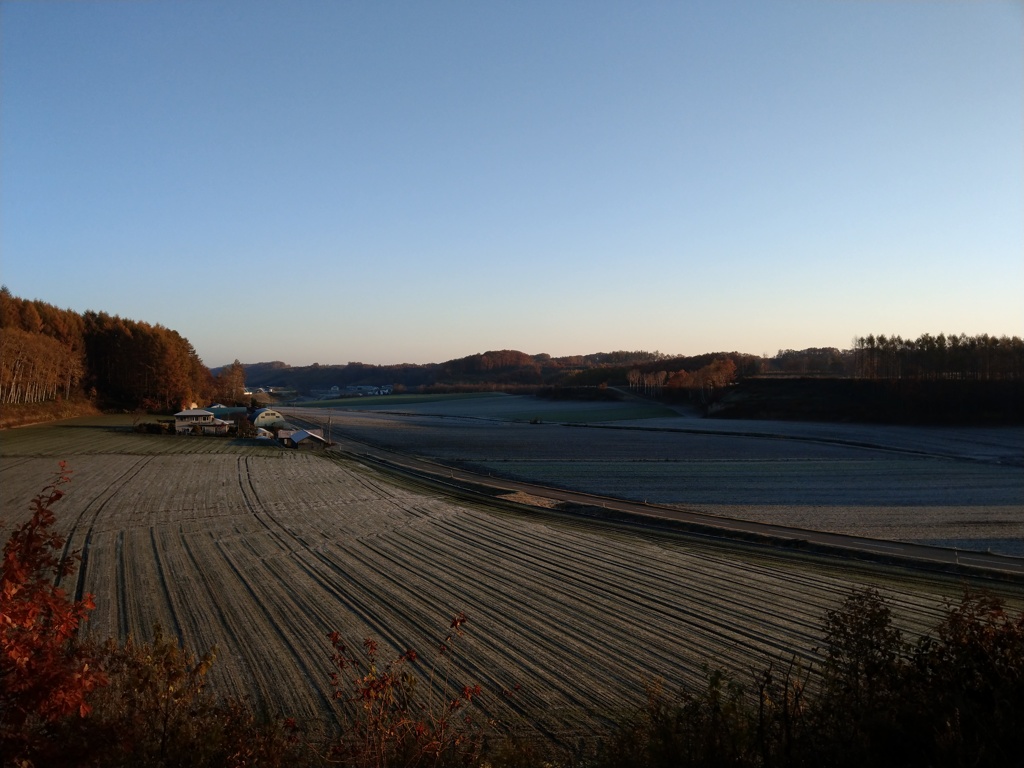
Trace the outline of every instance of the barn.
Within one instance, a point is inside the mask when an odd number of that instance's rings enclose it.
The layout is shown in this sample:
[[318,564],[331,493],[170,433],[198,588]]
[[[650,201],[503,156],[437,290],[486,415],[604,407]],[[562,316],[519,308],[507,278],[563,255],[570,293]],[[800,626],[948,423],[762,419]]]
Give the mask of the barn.
[[286,445],[301,450],[321,450],[327,447],[328,443],[326,439],[316,432],[304,430],[297,430],[286,438]]
[[268,408],[261,408],[252,412],[249,416],[249,421],[256,427],[270,428],[273,427],[282,427],[286,425],[285,419],[278,411]]

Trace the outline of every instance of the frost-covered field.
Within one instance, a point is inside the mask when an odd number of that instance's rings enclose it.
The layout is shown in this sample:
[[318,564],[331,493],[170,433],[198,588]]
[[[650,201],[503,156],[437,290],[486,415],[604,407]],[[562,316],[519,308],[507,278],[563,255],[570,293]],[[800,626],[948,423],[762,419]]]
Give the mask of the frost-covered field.
[[[892,597],[909,630],[927,628],[937,620],[943,599],[957,596],[962,585],[894,571],[781,555],[676,536],[655,536],[532,511],[513,512],[458,503],[422,490],[400,486],[361,466],[283,449],[247,446],[213,438],[148,437],[84,425],[20,429],[0,436],[0,514],[10,525],[25,517],[27,500],[46,483],[63,458],[74,472],[68,495],[57,507],[61,527],[86,557],[71,587],[97,595],[89,630],[99,636],[145,634],[155,621],[176,632],[193,648],[219,647],[213,680],[220,691],[250,698],[258,706],[301,718],[319,718],[330,709],[328,631],[338,629],[356,642],[372,633],[397,652],[413,646],[429,661],[453,614],[463,610],[470,619],[456,658],[455,680],[484,685],[486,709],[506,723],[538,725],[554,736],[589,732],[643,699],[643,681],[661,676],[669,687],[702,680],[704,664],[744,673],[777,657],[812,659],[822,617],[856,584],[874,583]],[[518,684],[522,689],[509,701],[497,692]],[[1006,593],[1020,605],[1024,597],[1019,589]]]
[[[296,410],[323,419],[330,412],[334,432],[383,446],[518,479],[637,500],[679,505],[721,515],[841,533],[996,552],[1024,557],[1024,428],[951,428],[712,420],[685,416],[603,422],[533,424],[499,420],[502,413],[529,411],[534,399],[504,396],[481,398],[405,406],[398,412]],[[564,412],[574,404],[559,403]],[[514,409],[509,400],[522,400]]]

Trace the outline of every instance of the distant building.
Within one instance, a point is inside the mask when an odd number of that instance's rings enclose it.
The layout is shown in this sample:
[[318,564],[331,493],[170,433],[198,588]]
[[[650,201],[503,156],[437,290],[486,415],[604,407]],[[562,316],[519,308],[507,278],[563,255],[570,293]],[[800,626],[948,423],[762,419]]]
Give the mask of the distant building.
[[345,394],[349,396],[360,396],[383,395],[391,394],[393,390],[392,385],[350,385],[345,388]]

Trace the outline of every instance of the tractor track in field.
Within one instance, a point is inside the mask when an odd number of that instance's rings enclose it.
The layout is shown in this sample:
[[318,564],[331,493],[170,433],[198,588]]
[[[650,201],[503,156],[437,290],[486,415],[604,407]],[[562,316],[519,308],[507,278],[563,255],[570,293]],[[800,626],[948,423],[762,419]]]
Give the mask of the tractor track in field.
[[84,530],[80,552],[74,593],[76,602],[82,600],[85,594],[84,586],[87,573],[94,526],[109,502],[114,499],[124,486],[143,471],[152,458],[146,457],[137,460],[121,474],[105,493],[95,499],[79,513],[66,536],[64,548],[61,559],[64,563],[71,555],[73,542],[77,541],[78,532],[80,527]]
[[[988,586],[1016,607],[1024,605],[1024,588],[1017,582],[986,579],[978,569],[934,573],[897,558],[862,561],[783,545],[662,518],[662,508],[634,503],[636,511],[600,506],[622,500],[578,494],[554,509],[505,501],[506,481],[431,463],[432,472],[394,455],[376,458],[358,444],[321,456],[301,452],[239,447],[196,439],[155,438],[153,452],[119,454],[112,447],[84,460],[75,476],[73,514],[59,520],[73,548],[88,540],[88,567],[79,574],[81,589],[97,596],[88,631],[100,637],[142,635],[159,621],[192,650],[219,648],[210,686],[270,714],[294,715],[303,722],[336,723],[346,703],[333,700],[328,632],[338,630],[353,650],[368,636],[379,639],[384,663],[411,646],[422,655],[416,666],[423,696],[444,694],[446,683],[483,685],[482,712],[504,724],[567,741],[596,731],[643,703],[645,683],[660,679],[668,690],[706,686],[706,668],[722,669],[740,678],[769,663],[795,660],[805,669],[817,664],[823,617],[857,586],[876,586],[888,596],[900,626],[909,636],[935,628],[946,600],[955,600],[965,586]],[[452,617],[462,611],[468,618],[465,635],[454,639],[454,654],[439,654]],[[38,473],[19,479],[19,488],[30,488],[47,462],[15,458],[17,471]],[[531,494],[569,492],[524,484]],[[499,692],[521,686],[510,700]]]

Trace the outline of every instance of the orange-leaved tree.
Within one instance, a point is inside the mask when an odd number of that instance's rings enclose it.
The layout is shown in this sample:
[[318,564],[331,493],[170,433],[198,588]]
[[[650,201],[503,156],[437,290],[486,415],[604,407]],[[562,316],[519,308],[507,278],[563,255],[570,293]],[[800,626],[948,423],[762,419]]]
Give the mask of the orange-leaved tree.
[[0,750],[7,756],[26,746],[30,724],[52,722],[70,715],[84,716],[90,711],[86,700],[89,693],[106,680],[85,649],[73,641],[80,623],[94,606],[90,594],[76,601],[57,585],[61,578],[73,572],[80,557],[78,552],[62,556],[65,540],[54,530],[55,518],[51,508],[65,494],[61,487],[70,481],[70,473],[62,461],[57,478],[31,501],[31,518],[13,531],[4,547],[0,589]]

